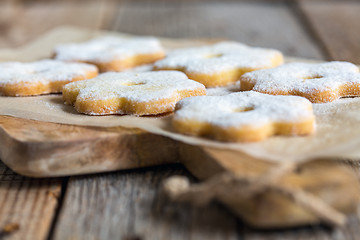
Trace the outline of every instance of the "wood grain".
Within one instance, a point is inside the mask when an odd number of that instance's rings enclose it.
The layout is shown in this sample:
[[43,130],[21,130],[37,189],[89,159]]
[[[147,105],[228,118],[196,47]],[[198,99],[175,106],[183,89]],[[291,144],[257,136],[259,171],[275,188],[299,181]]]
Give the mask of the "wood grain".
[[36,38],[40,35],[58,26],[65,25],[71,25],[96,29],[108,26],[116,11],[115,3],[110,1],[105,4],[97,1],[85,1],[81,2],[73,1],[49,1],[45,3],[31,3],[27,4],[16,1],[8,1],[4,2],[0,2],[0,30],[1,34],[0,39],[0,47],[16,47],[24,44]]
[[71,178],[64,201],[65,206],[60,213],[54,234],[54,239],[178,239],[292,239],[357,239],[353,233],[357,231],[355,226],[359,224],[359,220],[354,215],[344,228],[332,230],[321,225],[283,230],[269,231],[260,231],[246,226],[220,205],[213,203],[208,206],[199,208],[183,204],[174,203],[163,196],[159,191],[161,183],[168,177],[175,175],[186,176],[194,180],[184,168],[179,165],[171,165],[160,167],[119,172],[115,173]]
[[46,239],[48,235],[56,209],[61,189],[61,180],[57,179],[50,179],[46,180],[32,179],[17,175],[0,162],[0,239]]
[[318,49],[311,37],[307,36],[305,30],[300,23],[285,4],[264,2],[260,5],[258,2],[212,1],[208,2],[186,1],[169,1],[155,2],[143,0],[137,1],[126,1],[119,4],[118,11],[110,28],[112,30],[144,35],[152,35],[177,38],[223,38],[235,40],[256,46],[271,47],[283,51],[286,55],[291,56],[304,57],[318,59],[322,59],[323,55]]
[[343,60],[352,62],[358,64],[360,64],[360,5],[358,1],[336,1],[329,3],[325,1],[299,1],[300,7],[308,21],[310,27],[323,46],[326,50],[329,60]]
[[[58,176],[89,173],[104,171],[111,171],[122,169],[137,168],[175,162],[179,161],[177,151],[177,143],[169,139],[142,131],[134,129],[127,129],[120,127],[109,128],[83,127],[21,119],[7,116],[0,116],[0,143],[2,144],[0,152],[0,156],[7,165],[15,171],[24,175],[41,177],[48,176]],[[164,146],[156,151],[154,151],[154,146]]]
[[237,239],[237,221],[234,216],[217,204],[213,204],[204,209],[173,203],[160,195],[160,185],[163,180],[171,175],[177,174],[189,176],[183,167],[174,165],[140,170],[124,171],[116,173],[71,178],[64,202],[65,207],[61,211],[54,235],[54,239],[183,239]]

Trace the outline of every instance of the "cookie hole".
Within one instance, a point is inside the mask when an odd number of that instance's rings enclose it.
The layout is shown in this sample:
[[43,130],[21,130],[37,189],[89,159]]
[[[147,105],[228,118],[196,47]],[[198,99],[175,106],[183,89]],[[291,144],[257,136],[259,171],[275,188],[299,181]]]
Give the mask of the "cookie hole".
[[218,58],[224,55],[222,54],[208,54],[210,55],[206,55],[205,58]]
[[49,69],[43,69],[41,70],[32,71],[26,72],[29,74],[39,74],[49,72]]
[[121,84],[124,86],[130,86],[139,85],[143,85],[146,83],[142,82],[126,82]]
[[313,75],[315,76],[310,76],[300,77],[302,78],[302,82],[304,82],[309,79],[319,79],[324,77],[319,75]]
[[246,112],[254,110],[254,107],[246,107],[244,108],[238,108],[233,110],[233,112]]

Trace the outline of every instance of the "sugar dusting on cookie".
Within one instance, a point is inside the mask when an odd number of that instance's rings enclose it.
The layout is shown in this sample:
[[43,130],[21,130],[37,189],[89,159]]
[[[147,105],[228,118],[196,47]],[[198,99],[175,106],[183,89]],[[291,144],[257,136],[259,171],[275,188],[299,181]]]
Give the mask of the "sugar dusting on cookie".
[[[132,100],[141,101],[147,101],[156,100],[162,98],[170,98],[174,91],[178,91],[192,89],[195,87],[201,87],[202,85],[194,81],[189,80],[186,75],[180,72],[170,71],[164,71],[162,72],[124,73],[105,73],[100,75],[96,78],[88,80],[84,82],[78,83],[85,86],[80,90],[78,97],[79,99],[83,98],[93,100],[105,100],[110,98],[119,97],[127,98]],[[70,88],[77,85],[76,82],[72,84],[66,85],[66,88]]]
[[[359,95],[360,93],[357,89],[360,88],[360,78],[359,69],[356,65],[346,62],[335,62],[320,63],[316,64],[312,63],[291,63],[280,66],[276,68],[260,70],[244,74],[241,78],[240,90],[252,90],[272,94],[281,94],[298,95],[306,97],[315,102],[326,102],[334,100],[339,97]],[[341,88],[346,88],[345,90]]]
[[[64,87],[64,98],[65,102],[78,106],[79,102],[83,103],[84,111],[77,107],[77,110],[92,115],[96,115],[118,113],[130,113],[140,115],[153,114],[173,110],[176,102],[185,97],[197,95],[202,95],[206,94],[205,88],[202,84],[188,79],[186,75],[177,71],[157,71],[155,72],[141,72],[135,73],[131,72],[121,73],[108,73],[102,74],[93,79],[69,84]],[[153,109],[159,109],[159,112],[152,113]],[[140,111],[138,105],[141,105],[144,109]],[[108,106],[106,101],[112,102]],[[96,108],[92,109],[93,104]]]
[[67,61],[107,62],[116,59],[123,59],[143,54],[149,54],[153,53],[162,52],[163,49],[158,39],[151,37],[140,37],[128,38],[112,36],[104,36],[106,37],[101,37],[82,43],[64,44],[56,46],[55,49],[56,59]]
[[181,100],[177,105],[177,110],[174,116],[174,120],[193,120],[213,124],[217,126],[228,127],[243,127],[241,126],[257,127],[272,122],[295,122],[302,121],[313,117],[312,106],[310,102],[304,98],[293,96],[274,96],[251,91],[247,92],[241,92],[220,96],[202,96],[189,98]]
[[183,69],[186,71],[198,73],[209,74],[230,70],[236,68],[254,68],[258,69],[272,67],[274,59],[280,57],[282,58],[282,54],[279,51],[272,49],[250,47],[236,42],[222,42],[217,44],[208,46],[180,49],[174,50],[168,54],[166,58],[155,63],[155,67],[159,69]]
[[12,62],[0,63],[0,86],[11,84],[21,83],[22,84],[38,82],[46,83],[60,81],[70,81],[76,77],[85,77],[88,72],[97,72],[97,68],[93,65],[81,63],[66,63],[61,61],[53,60],[43,60],[39,61],[26,63],[18,62]]

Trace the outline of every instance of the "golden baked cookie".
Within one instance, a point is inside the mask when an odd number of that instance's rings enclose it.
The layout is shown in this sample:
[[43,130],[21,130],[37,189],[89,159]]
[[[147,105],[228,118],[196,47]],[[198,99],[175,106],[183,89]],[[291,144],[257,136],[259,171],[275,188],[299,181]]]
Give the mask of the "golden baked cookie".
[[93,115],[122,114],[147,115],[159,114],[174,111],[176,102],[187,97],[202,95],[206,94],[205,86],[195,81],[188,79],[186,75],[177,71],[159,71],[157,72],[148,72],[134,73],[130,72],[122,73],[104,73],[93,79],[69,84],[64,87],[63,92],[63,98],[65,103],[74,105],[77,112]]
[[78,43],[58,45],[54,50],[56,59],[64,61],[69,61],[84,62],[94,64],[98,67],[101,72],[114,71],[121,71],[139,66],[145,64],[149,64],[161,59],[165,56],[165,52],[158,39],[151,37],[143,37],[127,38],[111,36],[101,37],[82,43]]
[[172,123],[175,130],[184,134],[207,137],[222,141],[247,142],[263,140],[273,135],[305,135],[314,132],[315,128],[315,119],[312,109],[312,104],[305,98],[294,96],[274,96],[251,91],[247,92],[240,92],[219,96],[202,96],[183,99],[177,103],[175,112]]
[[156,70],[177,70],[182,71],[190,78],[203,84],[208,87],[224,86],[235,82],[239,80],[240,76],[247,72],[267,68],[275,67],[283,63],[283,55],[278,50],[251,47],[235,42],[222,42],[214,45],[192,48],[178,49],[168,53],[164,59],[156,62],[154,68]]
[[96,66],[83,63],[67,63],[55,60],[42,60],[40,61],[23,63],[19,62],[10,62],[0,63],[0,95],[11,96],[28,96],[61,92],[64,85],[70,82],[92,78],[98,76],[98,70]]
[[316,64],[312,63],[291,63],[280,66],[276,68],[256,71],[249,73],[243,75],[240,80],[240,90],[246,91],[250,90],[275,95],[296,95],[304,97],[315,103],[323,103],[333,101],[341,97],[350,96],[360,96],[360,76],[359,69],[356,65],[346,62],[335,62],[320,63]]

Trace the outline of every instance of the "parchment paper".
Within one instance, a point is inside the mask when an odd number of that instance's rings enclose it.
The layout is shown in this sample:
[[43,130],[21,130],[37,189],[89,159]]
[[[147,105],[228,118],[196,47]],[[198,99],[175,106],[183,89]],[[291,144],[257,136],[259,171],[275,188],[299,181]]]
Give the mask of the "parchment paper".
[[[255,157],[271,161],[303,161],[318,158],[336,158],[356,160],[360,159],[360,98],[344,98],[331,103],[313,104],[317,125],[316,133],[310,136],[302,137],[287,137],[277,136],[261,142],[253,143],[224,143],[216,141],[182,135],[174,132],[170,126],[171,114],[159,117],[138,117],[114,115],[110,116],[89,116],[77,113],[72,106],[64,105],[60,94],[34,97],[0,97],[0,115],[5,115],[28,119],[50,122],[76,125],[106,127],[120,126],[132,128],[139,128],[152,133],[161,135],[190,144],[216,147],[224,149],[230,149],[244,152]],[[0,50],[0,61],[6,61],[11,60],[28,61],[51,56],[53,46],[59,43],[83,41],[102,33],[71,27],[63,27],[54,30],[35,41],[21,48],[13,50]],[[184,47],[202,45],[211,42],[199,40],[177,40],[163,39],[163,44],[168,48]],[[289,57],[287,60],[292,61]]]

